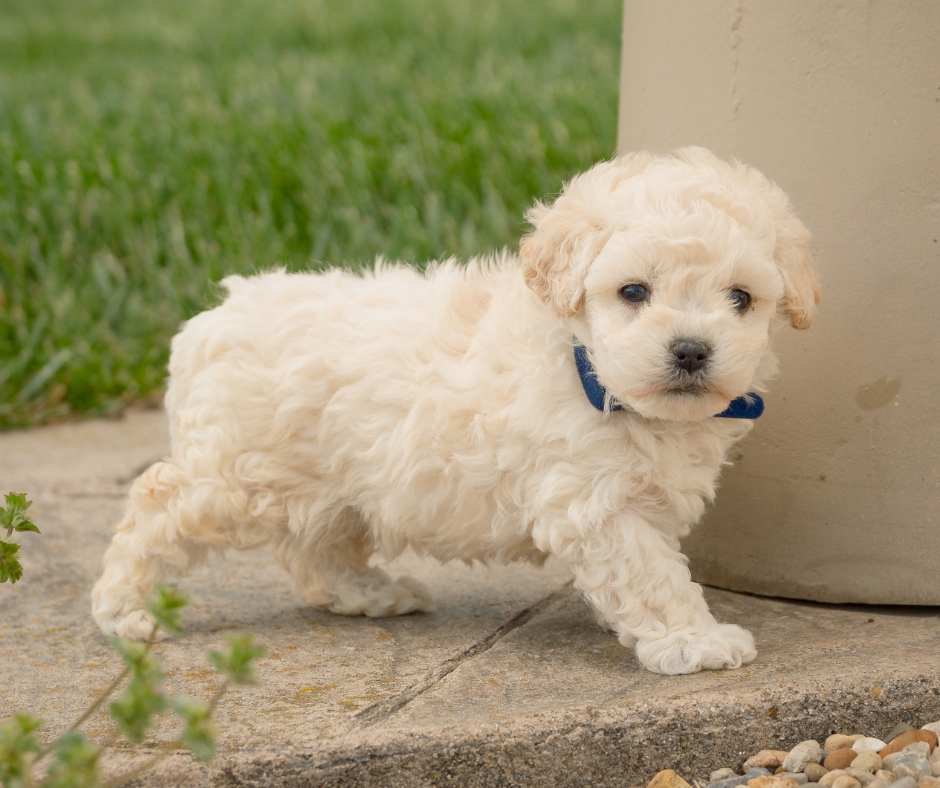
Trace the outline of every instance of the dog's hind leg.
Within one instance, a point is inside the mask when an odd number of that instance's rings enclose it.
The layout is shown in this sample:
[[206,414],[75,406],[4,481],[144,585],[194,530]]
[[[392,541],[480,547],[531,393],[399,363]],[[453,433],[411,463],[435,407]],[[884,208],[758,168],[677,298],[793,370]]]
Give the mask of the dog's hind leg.
[[343,615],[363,615],[371,617],[384,617],[434,609],[429,591],[418,581],[408,576],[393,579],[379,567],[369,565],[369,558],[372,552],[372,543],[365,524],[354,510],[347,508],[340,513],[324,535],[286,532],[273,545],[274,556],[293,576],[297,593],[306,603]]
[[258,517],[244,491],[231,489],[221,478],[191,480],[181,468],[171,462],[157,462],[146,471],[132,484],[125,514],[104,557],[105,570],[92,592],[92,613],[99,627],[106,634],[132,639],[145,639],[151,636],[155,622],[147,607],[146,597],[154,592],[155,585],[168,576],[179,576],[206,557],[209,548],[235,547],[243,550],[269,541],[272,530],[264,517]]

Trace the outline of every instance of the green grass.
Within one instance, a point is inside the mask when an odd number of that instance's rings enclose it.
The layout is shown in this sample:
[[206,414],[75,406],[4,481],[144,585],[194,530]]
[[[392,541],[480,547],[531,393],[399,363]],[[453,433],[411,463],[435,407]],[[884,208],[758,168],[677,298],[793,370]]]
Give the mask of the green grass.
[[534,198],[557,192],[563,180],[614,151],[620,30],[620,0],[136,0],[4,0],[0,5],[0,427],[34,424],[78,413],[104,413],[160,392],[171,338],[181,322],[218,299],[212,283],[230,272],[246,273],[280,264],[296,269],[369,262],[377,255],[418,263],[448,255],[464,257],[519,242],[523,210]]

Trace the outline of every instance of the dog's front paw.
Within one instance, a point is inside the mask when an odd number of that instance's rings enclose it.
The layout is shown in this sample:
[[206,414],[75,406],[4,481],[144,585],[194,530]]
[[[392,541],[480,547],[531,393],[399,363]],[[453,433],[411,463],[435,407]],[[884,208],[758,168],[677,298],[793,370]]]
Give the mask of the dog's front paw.
[[636,654],[641,663],[652,672],[670,675],[694,673],[706,669],[735,669],[755,659],[756,651],[752,635],[746,630],[731,624],[716,625],[703,630],[681,630],[672,632],[661,638],[651,639],[638,639],[636,646]]
[[136,609],[124,615],[105,617],[94,616],[103,634],[114,635],[125,640],[145,641],[151,638],[155,641],[162,641],[170,636],[158,627],[155,632],[156,622],[152,615],[146,610]]

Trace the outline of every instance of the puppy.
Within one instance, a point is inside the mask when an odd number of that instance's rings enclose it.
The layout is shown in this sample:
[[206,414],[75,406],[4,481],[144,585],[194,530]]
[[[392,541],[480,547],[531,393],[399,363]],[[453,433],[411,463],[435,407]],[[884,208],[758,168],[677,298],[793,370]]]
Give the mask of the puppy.
[[191,319],[173,341],[167,402],[172,452],[137,479],[93,594],[93,615],[104,633],[145,639],[154,625],[143,600],[164,575],[183,573],[213,549],[271,547],[306,603],[346,615],[388,616],[432,609],[428,591],[413,578],[391,578],[369,558],[391,559],[407,548],[442,561],[541,561],[553,554],[569,564],[577,587],[648,670],[669,674],[738,667],[757,656],[749,632],[714,620],[678,546],[713,498],[725,453],[752,427],[759,392],[776,367],[768,342],[775,323],[809,328],[819,295],[806,229],[793,214],[783,192],[754,169],[722,162],[703,149],[687,148],[664,158],[641,152],[599,164],[570,181],[552,205],[535,203],[519,254],[432,265],[426,273],[380,262],[363,276],[337,270],[314,274],[270,273],[224,280],[229,296],[222,305]]

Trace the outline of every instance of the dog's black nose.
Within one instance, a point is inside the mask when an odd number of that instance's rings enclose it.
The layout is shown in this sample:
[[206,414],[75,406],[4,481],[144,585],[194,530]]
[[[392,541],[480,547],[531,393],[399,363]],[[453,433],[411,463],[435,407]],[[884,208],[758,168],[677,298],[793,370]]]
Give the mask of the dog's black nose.
[[701,342],[688,339],[679,339],[669,347],[676,359],[676,367],[687,373],[692,373],[704,367],[712,352],[711,348]]

